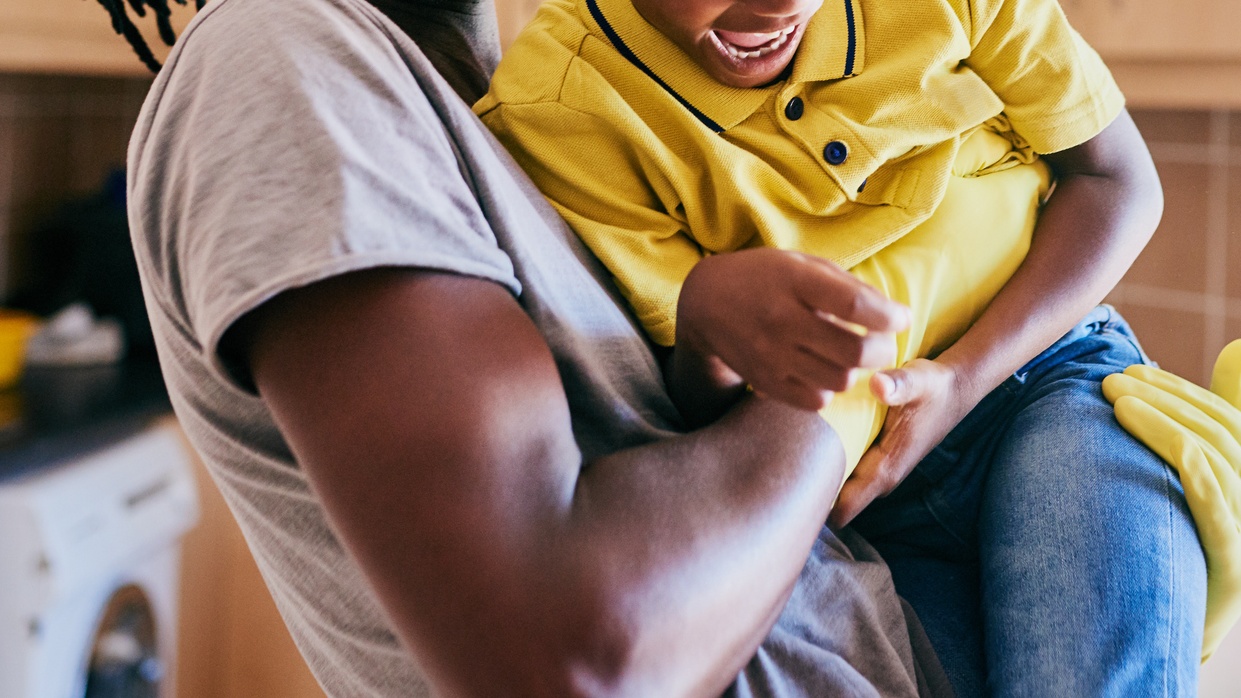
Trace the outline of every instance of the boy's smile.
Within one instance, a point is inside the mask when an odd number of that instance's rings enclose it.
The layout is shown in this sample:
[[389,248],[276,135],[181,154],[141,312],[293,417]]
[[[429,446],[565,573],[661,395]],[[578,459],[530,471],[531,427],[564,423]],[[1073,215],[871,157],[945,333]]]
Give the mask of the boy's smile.
[[803,35],[806,23],[820,7],[823,0],[632,0],[634,6],[645,19],[676,44],[716,80],[734,87],[756,87],[776,80],[791,62]]

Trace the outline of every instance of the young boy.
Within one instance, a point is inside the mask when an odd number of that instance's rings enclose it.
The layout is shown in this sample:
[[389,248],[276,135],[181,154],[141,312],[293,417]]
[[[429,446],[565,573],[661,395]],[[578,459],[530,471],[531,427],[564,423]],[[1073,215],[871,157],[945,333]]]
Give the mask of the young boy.
[[[1118,319],[1085,317],[1121,277],[1153,231],[1161,211],[1157,179],[1118,90],[1100,59],[1069,26],[1055,0],[936,0],[914,3],[852,0],[549,0],[510,49],[476,111],[606,266],[655,344],[672,348],[665,369],[669,390],[690,421],[707,420],[744,386],[796,405],[822,410],[842,440],[852,473],[833,512],[833,522],[846,523],[875,498],[887,494],[950,433],[968,456],[953,464],[971,498],[950,515],[964,517],[976,537],[983,484],[1006,435],[1039,395],[1007,399],[996,386],[1016,394],[1026,381],[1075,396],[1030,417],[1086,407],[1043,435],[1043,441],[1078,449],[1085,469],[1097,452],[1113,451],[1114,475],[1098,467],[1098,480],[1123,480],[1126,466],[1145,457],[1152,477],[1167,477],[1162,462],[1093,438],[1115,425],[1097,387],[1103,373],[1142,359]],[[1050,587],[1020,577],[989,582],[1011,596],[983,612],[988,638],[959,639],[934,619],[926,625],[959,689],[982,690],[964,677],[985,653],[993,686],[1038,686],[1049,694],[1094,695],[1118,689],[1091,667],[1064,666],[1065,655],[1088,664],[1085,647],[1141,646],[1162,630],[1133,628],[1131,615],[1096,598],[1109,562],[1064,574],[1078,585],[1056,600],[1058,613],[1034,613]],[[862,364],[887,367],[856,385],[832,358],[874,349],[863,328],[822,311],[840,267],[911,309],[911,328]],[[1027,560],[1108,558],[1096,549],[1122,546],[1124,559],[1148,556],[1138,540],[1090,542],[1095,531],[1128,524],[1108,520],[1068,537],[1044,516],[1022,524],[1000,550],[981,550],[984,578]],[[1090,497],[1128,498],[1089,482],[1065,486],[1049,470],[1032,510],[1076,495],[1087,509],[1101,510]],[[1071,376],[1065,346],[1098,334],[1116,340],[1117,354]],[[1166,604],[1191,646],[1201,633],[1200,599],[1180,588]],[[1186,687],[1196,676],[1196,650],[1177,646],[1160,665]],[[717,321],[693,334],[678,330],[676,312],[687,303]],[[1120,630],[1120,639],[1065,629],[1086,612]],[[894,521],[925,491],[883,501]],[[870,525],[867,536],[896,538],[908,533]],[[1040,454],[1025,455],[1022,468],[1038,471]],[[1163,538],[1193,534],[1185,520]],[[1168,565],[1201,565],[1200,552]],[[902,589],[903,562],[892,570]]]
[[[912,309],[912,329],[895,341],[894,366],[944,353],[980,315],[1023,260],[1051,174],[1036,154],[1063,151],[1091,140],[1122,112],[1123,98],[1095,53],[1068,26],[1054,1],[879,3],[803,0],[765,6],[725,0],[687,2],[591,0],[584,3],[548,2],[506,56],[477,111],[611,272],[656,345],[674,346],[676,310],[682,283],[704,256],[754,247],[794,250],[833,261]],[[756,389],[798,405],[829,389],[812,372],[754,356],[759,339],[772,339],[756,318],[741,318],[704,340],[710,347],[738,345],[727,365]],[[878,434],[887,410],[862,380],[823,411],[842,439],[851,468]],[[1027,351],[1013,359],[1015,369],[1072,326],[1113,284],[1098,283]],[[731,280],[746,287],[767,315],[779,293],[769,277],[749,276]],[[708,385],[680,391],[687,379],[670,376],[669,386],[689,414],[714,412],[701,397]],[[1115,252],[1126,268],[1154,225],[1149,219],[1138,226],[1133,245]],[[1056,290],[1084,296],[1071,270]],[[871,382],[882,398],[894,388],[881,377]]]

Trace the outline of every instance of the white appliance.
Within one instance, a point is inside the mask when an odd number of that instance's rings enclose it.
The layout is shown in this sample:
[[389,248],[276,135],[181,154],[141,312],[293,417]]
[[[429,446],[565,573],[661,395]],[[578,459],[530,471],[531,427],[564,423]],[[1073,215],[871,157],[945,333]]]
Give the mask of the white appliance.
[[22,478],[0,483],[0,695],[9,698],[170,698],[173,690],[166,679],[175,653],[179,539],[198,519],[198,502],[190,464],[177,434],[171,428],[151,428],[117,444]]

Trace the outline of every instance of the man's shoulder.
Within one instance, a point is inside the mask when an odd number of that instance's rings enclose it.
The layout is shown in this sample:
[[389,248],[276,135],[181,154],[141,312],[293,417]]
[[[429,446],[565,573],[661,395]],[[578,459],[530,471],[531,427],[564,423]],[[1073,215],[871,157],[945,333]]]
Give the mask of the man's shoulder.
[[130,218],[137,259],[151,297],[197,343],[200,359],[213,365],[224,382],[230,373],[217,365],[220,340],[237,319],[286,289],[355,270],[377,266],[425,267],[494,280],[517,293],[511,262],[498,245],[465,170],[465,158],[494,152],[481,127],[408,37],[362,0],[215,0],[188,30],[153,85],[134,132],[129,150]]

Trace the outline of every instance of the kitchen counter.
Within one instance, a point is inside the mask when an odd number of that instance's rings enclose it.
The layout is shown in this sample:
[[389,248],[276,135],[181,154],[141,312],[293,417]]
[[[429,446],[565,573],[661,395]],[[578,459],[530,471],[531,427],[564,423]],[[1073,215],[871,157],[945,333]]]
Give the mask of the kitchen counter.
[[125,361],[117,365],[63,368],[33,367],[27,369],[18,388],[0,394],[0,482],[47,467],[118,441],[143,429],[154,419],[170,413],[171,408],[157,362],[153,359]]

